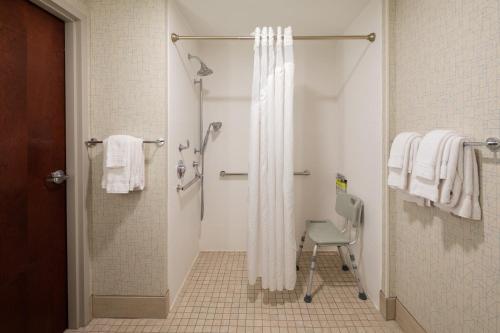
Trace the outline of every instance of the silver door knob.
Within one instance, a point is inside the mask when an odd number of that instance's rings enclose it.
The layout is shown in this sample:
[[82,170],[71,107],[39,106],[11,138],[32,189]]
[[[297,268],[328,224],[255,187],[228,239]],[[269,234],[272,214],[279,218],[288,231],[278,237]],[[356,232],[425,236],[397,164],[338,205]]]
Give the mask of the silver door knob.
[[53,172],[46,178],[47,183],[48,182],[57,184],[61,184],[66,181],[69,177],[63,170],[58,170]]

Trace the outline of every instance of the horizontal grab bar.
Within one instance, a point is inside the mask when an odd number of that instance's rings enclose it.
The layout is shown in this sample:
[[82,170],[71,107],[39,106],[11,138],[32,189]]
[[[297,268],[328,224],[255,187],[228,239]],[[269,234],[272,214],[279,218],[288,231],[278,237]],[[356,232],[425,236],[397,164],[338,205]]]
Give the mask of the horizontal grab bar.
[[[243,176],[248,175],[248,173],[236,172],[228,172],[223,170],[219,172],[219,176],[221,177],[232,176]],[[312,174],[311,173],[310,171],[306,169],[307,170],[296,172],[294,172],[294,175],[304,176],[308,176]]]

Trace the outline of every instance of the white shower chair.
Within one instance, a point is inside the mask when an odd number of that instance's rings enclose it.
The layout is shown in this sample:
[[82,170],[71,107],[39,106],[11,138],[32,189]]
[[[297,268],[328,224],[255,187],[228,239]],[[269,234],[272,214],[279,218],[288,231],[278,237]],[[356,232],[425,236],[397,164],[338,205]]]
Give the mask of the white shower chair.
[[[304,300],[307,304],[312,301],[312,285],[314,272],[316,268],[316,259],[318,248],[322,246],[337,246],[337,248],[343,264],[342,269],[345,271],[349,270],[344,259],[342,251],[342,247],[346,247],[351,263],[352,271],[357,283],[358,289],[358,297],[363,300],[367,299],[358,274],[356,261],[351,246],[358,242],[363,219],[363,201],[357,197],[340,191],[337,195],[335,210],[338,214],[345,218],[344,226],[341,231],[331,220],[321,220],[317,221],[311,220],[306,220],[306,230],[302,236],[297,259],[297,270],[299,270],[298,264],[302,251],[306,235],[314,242],[313,255],[312,253],[307,290]],[[352,229],[355,229],[354,237],[352,237]]]

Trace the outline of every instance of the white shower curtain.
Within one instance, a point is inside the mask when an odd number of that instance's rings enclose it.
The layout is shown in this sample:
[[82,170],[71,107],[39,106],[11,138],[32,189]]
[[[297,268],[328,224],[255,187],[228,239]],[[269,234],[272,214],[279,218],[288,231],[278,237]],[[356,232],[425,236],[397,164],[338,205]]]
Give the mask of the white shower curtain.
[[294,289],[296,278],[296,246],[294,222],[293,147],[293,103],[294,69],[292,32],[290,27],[285,28],[283,35],[281,27],[277,28],[276,44],[275,46],[273,28],[255,29],[254,62],[250,124],[249,170],[248,175],[249,191],[248,235],[247,254],[248,276],[249,284],[255,284],[257,278],[261,276],[263,288],[272,290]]

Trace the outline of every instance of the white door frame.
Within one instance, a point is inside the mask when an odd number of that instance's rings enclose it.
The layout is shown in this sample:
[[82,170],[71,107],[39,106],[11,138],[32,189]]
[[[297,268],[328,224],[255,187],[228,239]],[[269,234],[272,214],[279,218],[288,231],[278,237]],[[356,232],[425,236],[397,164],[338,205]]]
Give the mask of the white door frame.
[[66,155],[66,172],[70,177],[67,182],[67,271],[68,293],[68,326],[73,329],[85,326],[91,319],[91,284],[90,249],[88,236],[87,203],[86,197],[88,180],[89,160],[84,142],[88,136],[89,74],[89,16],[86,8],[82,3],[74,0],[29,0],[65,22],[65,67]]

